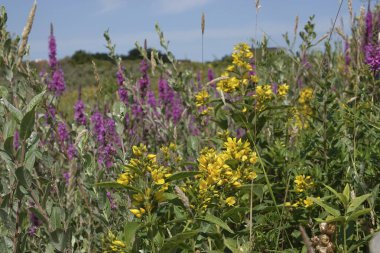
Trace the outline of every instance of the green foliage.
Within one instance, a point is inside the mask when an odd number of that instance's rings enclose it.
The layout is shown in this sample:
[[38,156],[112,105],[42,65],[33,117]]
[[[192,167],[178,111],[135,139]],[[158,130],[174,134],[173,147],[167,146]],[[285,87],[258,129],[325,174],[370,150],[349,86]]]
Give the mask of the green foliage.
[[[93,55],[79,50],[72,58],[60,61],[70,88],[60,99],[46,89],[47,79],[38,75],[34,65],[24,62],[18,66],[20,38],[10,36],[6,29],[7,15],[2,7],[0,19],[0,163],[0,252],[301,252],[305,252],[308,239],[318,233],[317,225],[326,223],[337,228],[330,233],[330,242],[338,252],[367,252],[366,245],[373,232],[379,230],[379,182],[380,142],[378,73],[370,71],[364,62],[360,44],[351,43],[352,63],[345,63],[343,53],[326,40],[324,53],[312,50],[317,43],[313,16],[299,33],[301,44],[298,50],[286,35],[289,50],[268,48],[268,40],[257,43],[254,50],[246,44],[237,44],[231,56],[207,65],[176,60],[160,28],[156,27],[163,53],[156,49],[148,49],[138,45],[127,56],[117,55],[108,30],[104,35],[109,53]],[[142,80],[137,61],[130,59],[142,59],[151,68],[149,74],[155,92],[158,79],[164,76],[184,109],[178,123],[168,120],[169,111],[159,106],[155,111],[143,101],[134,84]],[[74,121],[72,109],[77,97],[76,87],[83,85],[81,96],[87,107],[84,113],[88,121],[84,125]],[[101,111],[105,121],[114,128],[101,129],[103,136],[97,136],[95,122],[88,117],[96,111]],[[107,148],[112,150],[112,162],[106,166],[100,152]],[[121,86],[128,91],[128,104],[115,98]],[[206,81],[206,68],[215,66],[218,79]],[[113,130],[118,137],[112,140],[112,146],[100,146]],[[141,106],[145,117],[135,117],[132,108],[137,104]],[[122,68],[123,82],[118,84],[114,76]],[[47,113],[52,104],[58,108],[54,117]],[[357,37],[361,27],[353,26],[353,35]],[[306,228],[306,235],[299,231],[300,224]],[[198,127],[196,135],[189,128],[194,125]],[[70,144],[77,152],[70,157]]]

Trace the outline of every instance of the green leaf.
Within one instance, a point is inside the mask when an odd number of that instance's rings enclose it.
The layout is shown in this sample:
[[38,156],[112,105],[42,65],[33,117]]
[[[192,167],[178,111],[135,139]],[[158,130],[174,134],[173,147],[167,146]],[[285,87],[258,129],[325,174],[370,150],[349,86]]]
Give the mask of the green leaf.
[[211,214],[206,214],[206,216],[201,220],[203,220],[210,223],[214,224],[226,230],[231,233],[234,233],[232,229],[223,221],[219,218]]
[[343,205],[343,206],[347,207],[348,203],[348,200],[344,194],[340,193],[339,193],[333,189],[333,188],[329,186],[324,184],[324,186],[332,192],[340,201]]
[[224,245],[230,250],[233,252],[231,253],[240,253],[241,251],[237,249],[237,244],[236,240],[235,240],[231,238],[223,238]]
[[0,209],[0,213],[1,223],[8,229],[10,233],[14,233],[15,228],[15,224],[13,220],[12,222],[12,217],[9,215],[5,209]]
[[350,200],[350,188],[349,184],[346,184],[346,185],[343,191],[343,195],[349,200]]
[[51,233],[50,234],[50,240],[55,249],[62,252],[65,248],[66,249],[71,238],[71,230],[65,231],[62,229],[57,229]]
[[170,238],[165,241],[163,246],[159,252],[161,253],[165,253],[169,252],[174,249],[178,249],[178,246],[183,243],[185,243],[186,240],[193,238],[195,239],[198,235],[200,231],[198,230],[194,230],[196,231],[190,231],[177,234]]
[[59,207],[55,206],[54,208],[53,206],[50,217],[51,223],[53,229],[63,228],[62,225],[63,227],[62,221],[66,220],[65,219],[65,215],[63,210]]
[[371,212],[371,209],[369,208],[364,208],[366,209],[359,210],[355,212],[352,213],[347,219],[347,221],[353,221],[357,219],[359,217],[363,215],[367,214]]
[[4,98],[8,96],[8,91],[6,87],[4,86],[0,86],[0,98],[3,98],[4,96]]
[[29,188],[31,185],[32,181],[31,176],[28,170],[27,170],[23,167],[18,167],[15,172],[17,178],[20,183],[25,189],[29,189]]
[[124,241],[129,243],[127,244],[130,245],[132,247],[135,240],[135,236],[137,231],[140,227],[140,224],[142,223],[136,222],[127,222],[124,226]]
[[21,121],[23,117],[22,112],[15,107],[4,98],[2,98],[1,100],[0,98],[0,103],[4,105],[12,115],[18,122],[22,122]]
[[25,113],[26,111],[26,113],[37,107],[38,107],[39,103],[42,101],[44,94],[45,96],[46,90],[45,90],[43,91],[32,98],[26,107]]
[[95,184],[96,187],[113,188],[122,188],[133,191],[134,192],[143,193],[140,190],[134,187],[127,185],[123,185],[116,182],[100,182]]
[[31,111],[27,112],[23,118],[22,119],[20,129],[20,138],[23,140],[25,140],[29,138],[32,131],[34,127],[35,117],[35,111],[34,107]]
[[326,212],[327,212],[335,217],[341,216],[340,215],[340,211],[335,209],[322,201],[322,200],[312,197],[313,202],[317,204],[323,208],[324,208]]
[[196,171],[185,171],[181,172],[178,172],[173,174],[165,180],[168,182],[172,181],[179,180],[186,178],[192,177],[201,173],[202,172]]
[[351,202],[348,207],[347,212],[348,213],[350,213],[354,211],[367,199],[372,195],[370,194],[366,194],[355,198],[351,200]]

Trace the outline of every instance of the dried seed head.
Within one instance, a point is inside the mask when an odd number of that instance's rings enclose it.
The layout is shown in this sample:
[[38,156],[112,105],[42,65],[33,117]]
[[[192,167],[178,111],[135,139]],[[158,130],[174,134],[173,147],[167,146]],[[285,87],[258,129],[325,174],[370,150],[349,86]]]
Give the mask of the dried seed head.
[[325,247],[328,246],[328,245],[330,241],[330,239],[328,235],[324,234],[323,234],[319,236],[320,241],[320,245]]
[[326,232],[326,234],[330,236],[334,234],[335,234],[336,230],[336,225],[334,224],[328,224]]
[[21,64],[23,55],[27,44],[28,39],[33,23],[37,5],[36,1],[35,1],[30,12],[28,17],[27,22],[24,28],[21,39],[21,43],[18,50],[18,60],[17,65]]
[[348,6],[350,17],[351,25],[353,22],[354,18],[353,11],[352,0],[348,0]]
[[191,211],[190,206],[189,200],[187,196],[185,194],[180,188],[181,187],[175,186],[175,191],[185,207],[190,211]]
[[322,234],[326,234],[327,229],[328,227],[328,223],[324,222],[320,223],[319,227],[320,231]]
[[297,15],[295,20],[294,33],[296,35],[298,30],[299,20],[299,16]]

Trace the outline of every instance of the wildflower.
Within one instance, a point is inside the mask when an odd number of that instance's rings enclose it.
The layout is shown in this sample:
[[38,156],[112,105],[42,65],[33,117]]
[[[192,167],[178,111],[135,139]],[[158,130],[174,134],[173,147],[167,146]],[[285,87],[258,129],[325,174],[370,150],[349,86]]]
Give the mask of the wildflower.
[[87,121],[86,116],[84,110],[85,110],[85,106],[82,100],[79,99],[76,103],[74,107],[74,118],[77,123],[81,125],[86,125]]
[[232,206],[235,205],[236,201],[235,197],[228,197],[225,201],[225,202],[228,206]]
[[53,33],[53,27],[51,24],[51,29],[49,39],[49,66],[51,69],[55,69],[57,66],[58,62],[56,56],[56,42],[55,37]]
[[126,105],[128,105],[128,100],[129,100],[128,96],[128,92],[126,88],[122,87],[119,87],[118,92],[119,97],[120,101],[124,103]]
[[123,173],[121,174],[120,174],[117,180],[117,184],[118,183],[122,185],[128,185],[130,181],[131,177],[130,177],[129,173]]
[[380,46],[376,45],[368,44],[365,47],[365,63],[370,67],[372,71],[376,71],[380,70]]
[[116,74],[117,82],[120,85],[118,86],[122,86],[125,80],[123,73],[123,68],[121,67],[120,66]]
[[142,77],[139,80],[139,87],[140,95],[143,100],[145,99],[147,91],[149,87],[150,81],[148,75],[149,66],[147,61],[148,60],[144,59],[140,62],[140,72],[142,73]]
[[115,145],[120,145],[120,141],[119,137],[116,132],[116,128],[114,120],[110,118],[105,117],[99,112],[95,112],[91,117],[91,122],[93,126],[93,132],[97,141],[98,147],[98,163],[103,164],[108,168],[112,166],[114,157],[116,153]]
[[309,197],[307,197],[307,198],[303,200],[304,207],[307,208],[313,205],[313,200]]
[[53,71],[52,76],[48,84],[48,87],[49,91],[53,92],[57,97],[62,95],[62,94],[65,89],[65,83],[62,69],[57,69]]
[[141,216],[146,213],[145,209],[144,208],[141,208],[137,209],[129,209],[129,210],[135,217],[139,218],[143,217]]
[[71,160],[77,155],[77,151],[74,145],[75,144],[70,143],[67,148],[67,151],[66,152],[69,160]]
[[307,189],[312,187],[314,184],[310,176],[301,175],[297,175],[294,181],[295,185],[296,183],[296,187],[295,191],[298,192],[303,192]]
[[288,86],[285,82],[284,84],[279,85],[278,91],[278,95],[281,97],[285,97],[288,93],[289,88],[289,84]]
[[67,140],[69,136],[67,131],[66,124],[62,122],[59,122],[58,125],[58,136],[60,141],[63,142]]
[[204,89],[202,90],[195,95],[196,101],[196,106],[198,107],[206,105],[208,100],[210,96],[208,92],[206,92],[208,91]]
[[142,156],[143,154],[143,153],[147,152],[147,148],[144,144],[140,144],[140,146],[133,146],[132,149],[133,155],[137,156],[138,157]]
[[309,87],[308,87],[301,90],[299,99],[298,100],[299,103],[302,104],[308,103],[311,99],[313,95],[313,89]]
[[156,99],[154,94],[153,91],[149,90],[147,93],[147,102],[149,106],[150,104],[151,108],[155,109],[157,105]]

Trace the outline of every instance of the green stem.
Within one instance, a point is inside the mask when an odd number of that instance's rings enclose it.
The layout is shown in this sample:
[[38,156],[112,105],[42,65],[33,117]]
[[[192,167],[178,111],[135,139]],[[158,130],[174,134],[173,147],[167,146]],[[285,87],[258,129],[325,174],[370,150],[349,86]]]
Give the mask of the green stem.
[[346,226],[346,222],[344,222],[343,225],[343,239],[344,243],[343,241],[344,247],[344,253],[345,253],[349,252],[347,250],[347,241]]

